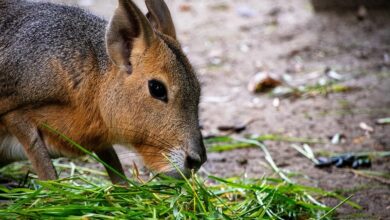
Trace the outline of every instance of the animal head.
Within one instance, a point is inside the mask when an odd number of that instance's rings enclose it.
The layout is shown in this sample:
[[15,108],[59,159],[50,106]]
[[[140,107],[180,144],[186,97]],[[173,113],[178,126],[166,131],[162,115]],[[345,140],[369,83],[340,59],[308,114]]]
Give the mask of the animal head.
[[148,11],[146,17],[131,0],[119,0],[119,4],[107,28],[106,35],[106,47],[108,55],[114,65],[106,80],[100,100],[101,115],[108,126],[114,143],[133,146],[142,157],[147,167],[156,172],[180,178],[180,173],[177,169],[187,176],[194,170],[196,171],[206,160],[206,155],[198,122],[198,107],[200,95],[200,86],[192,67],[176,39],[175,28],[168,8],[163,0],[145,0]]

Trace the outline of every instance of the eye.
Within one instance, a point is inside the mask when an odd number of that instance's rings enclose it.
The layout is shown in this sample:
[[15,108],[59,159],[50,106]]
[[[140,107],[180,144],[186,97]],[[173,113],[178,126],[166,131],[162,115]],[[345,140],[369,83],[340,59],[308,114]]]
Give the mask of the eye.
[[167,102],[168,101],[167,92],[166,88],[163,83],[157,80],[151,79],[153,80],[149,80],[148,83],[149,91],[152,97],[162,101]]

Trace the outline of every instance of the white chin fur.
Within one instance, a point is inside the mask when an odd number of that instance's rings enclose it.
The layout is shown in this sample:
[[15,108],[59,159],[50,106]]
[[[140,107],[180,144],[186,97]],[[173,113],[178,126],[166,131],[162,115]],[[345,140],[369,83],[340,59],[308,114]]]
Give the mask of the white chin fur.
[[169,153],[169,155],[166,155],[169,160],[169,165],[170,169],[162,172],[163,174],[174,178],[180,179],[184,178],[181,176],[183,175],[186,177],[190,176],[191,172],[191,171],[186,168],[185,167],[185,152],[180,149],[177,149]]
[[176,170],[173,170],[166,172],[161,173],[163,174],[170,177],[177,179],[183,179],[183,174],[184,176],[184,177],[189,178],[191,175],[191,171],[187,169],[183,170],[181,170],[181,173],[179,172],[175,169]]

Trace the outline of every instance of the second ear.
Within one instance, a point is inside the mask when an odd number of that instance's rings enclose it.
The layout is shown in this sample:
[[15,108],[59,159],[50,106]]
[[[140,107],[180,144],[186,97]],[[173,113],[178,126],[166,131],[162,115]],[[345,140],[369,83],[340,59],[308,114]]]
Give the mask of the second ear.
[[133,2],[129,0],[119,0],[118,6],[107,27],[106,34],[106,49],[109,56],[113,63],[130,74],[131,72],[131,65],[129,61],[134,49],[141,50],[147,49],[155,39],[155,33],[147,18]]
[[174,24],[168,7],[164,1],[162,0],[145,0],[146,5],[148,10],[147,17],[152,25],[154,29],[158,31],[175,39],[176,39],[176,32]]

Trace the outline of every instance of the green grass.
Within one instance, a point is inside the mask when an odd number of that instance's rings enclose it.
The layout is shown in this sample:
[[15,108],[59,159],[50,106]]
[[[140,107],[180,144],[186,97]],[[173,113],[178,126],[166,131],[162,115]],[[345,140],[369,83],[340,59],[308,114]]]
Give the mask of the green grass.
[[96,178],[92,180],[84,175],[76,175],[54,181],[41,181],[34,179],[30,180],[29,187],[25,187],[8,189],[0,186],[0,218],[4,219],[27,218],[25,219],[52,218],[80,219],[86,217],[101,219],[191,219],[203,218],[218,219],[262,218],[267,219],[298,219],[317,218],[332,210],[330,208],[315,204],[305,195],[321,196],[333,196],[333,194],[314,188],[288,183],[282,180],[269,178],[253,179],[244,179],[232,178],[226,179],[210,176],[205,179],[196,176],[188,181],[160,178],[144,184],[127,187],[114,186],[102,179]]
[[[134,180],[129,180],[129,187],[114,186],[108,180],[106,174],[98,170],[77,166],[72,163],[65,164],[56,159],[54,165],[67,177],[52,181],[40,181],[32,174],[25,175],[27,163],[18,163],[2,168],[0,172],[3,176],[19,181],[19,187],[7,187],[0,185],[0,219],[101,219],[263,219],[331,219],[336,207],[328,207],[320,203],[319,199],[330,197],[338,199],[341,205],[345,202],[356,208],[360,208],[358,205],[337,194],[312,187],[305,186],[294,183],[275,164],[265,145],[258,139],[235,140],[233,144],[250,144],[258,147],[265,152],[265,159],[279,177],[275,178],[264,177],[255,179],[241,178],[221,178],[213,176],[202,177],[195,175],[192,179],[179,180],[163,177],[156,178],[146,183],[141,183]],[[284,140],[303,142],[312,140],[288,138]],[[228,141],[227,137],[219,137],[218,142]],[[95,160],[100,161],[94,154],[87,152]],[[63,136],[63,138],[79,147],[80,146]],[[216,147],[217,140],[215,138],[212,146]]]
[[[229,136],[215,136],[217,137],[210,138],[205,140],[205,144],[209,147],[207,147],[208,152],[220,152],[244,148],[252,148],[256,146],[251,142],[244,141],[235,139]],[[248,140],[261,142],[266,141],[276,141],[283,142],[298,143],[315,144],[319,144],[324,143],[322,140],[305,138],[295,137],[284,136],[276,134],[266,134],[259,136],[254,136],[246,138]]]

